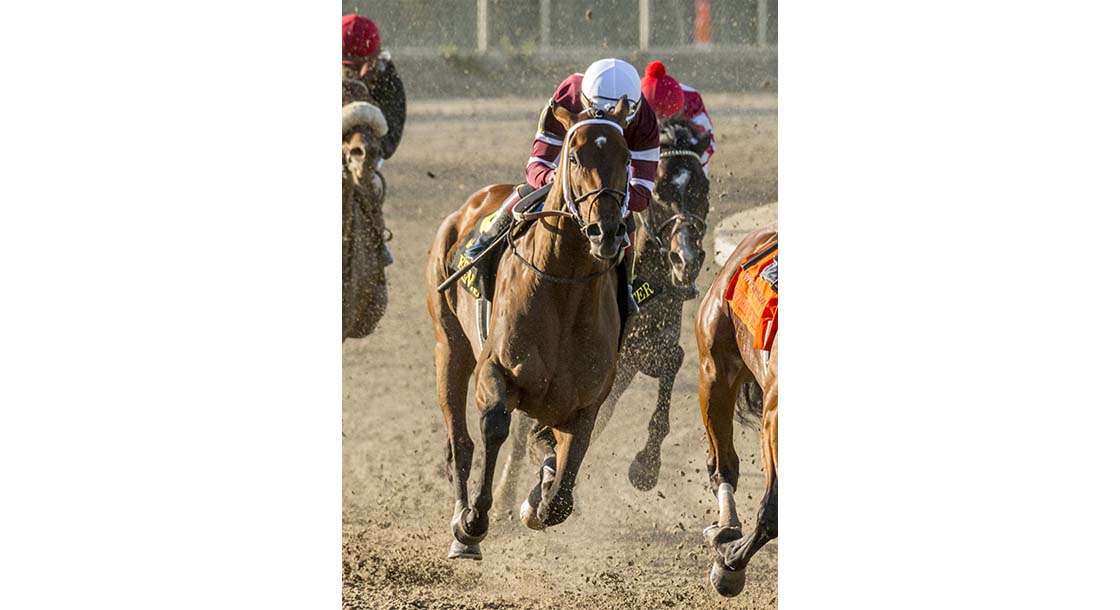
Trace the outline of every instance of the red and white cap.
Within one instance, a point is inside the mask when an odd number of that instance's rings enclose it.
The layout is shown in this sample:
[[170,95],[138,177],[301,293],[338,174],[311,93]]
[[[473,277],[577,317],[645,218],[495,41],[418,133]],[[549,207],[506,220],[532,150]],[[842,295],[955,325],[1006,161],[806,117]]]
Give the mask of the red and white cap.
[[378,29],[372,20],[356,14],[351,14],[343,17],[342,22],[342,46],[343,64],[362,64],[376,56],[380,50],[380,37]]
[[676,114],[684,107],[684,95],[680,84],[673,78],[666,74],[665,65],[659,61],[654,61],[647,65],[645,75],[641,81],[641,89],[644,97],[654,110],[658,118],[665,118]]

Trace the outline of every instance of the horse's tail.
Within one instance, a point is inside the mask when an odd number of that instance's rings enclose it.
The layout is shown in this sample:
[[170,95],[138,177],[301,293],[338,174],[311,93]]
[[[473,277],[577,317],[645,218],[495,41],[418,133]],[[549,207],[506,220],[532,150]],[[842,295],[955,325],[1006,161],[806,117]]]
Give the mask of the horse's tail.
[[762,413],[762,391],[760,386],[754,379],[742,384],[736,399],[735,418],[741,425],[749,427],[759,431]]

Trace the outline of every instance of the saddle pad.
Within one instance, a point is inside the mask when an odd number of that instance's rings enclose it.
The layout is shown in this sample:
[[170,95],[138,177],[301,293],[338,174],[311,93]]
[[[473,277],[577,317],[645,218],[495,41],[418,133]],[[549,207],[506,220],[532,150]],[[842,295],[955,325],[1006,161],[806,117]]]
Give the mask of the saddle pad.
[[753,335],[753,348],[760,350],[770,350],[777,330],[778,296],[769,282],[761,276],[762,270],[770,264],[778,254],[776,250],[745,269],[739,269],[731,281],[725,294],[725,298],[738,318],[743,322]]
[[[503,235],[498,237],[503,243],[498,245],[472,268],[459,278],[459,282],[477,299],[493,300],[497,269],[503,253],[507,246]],[[492,223],[498,212],[497,210],[481,218],[453,258],[455,271],[470,263],[470,259],[463,253],[479,238],[480,232],[485,231]],[[525,231],[529,223],[524,222],[518,224],[511,229],[516,237]],[[543,206],[543,200],[538,199],[534,202],[530,202],[529,209],[520,211],[535,211]]]

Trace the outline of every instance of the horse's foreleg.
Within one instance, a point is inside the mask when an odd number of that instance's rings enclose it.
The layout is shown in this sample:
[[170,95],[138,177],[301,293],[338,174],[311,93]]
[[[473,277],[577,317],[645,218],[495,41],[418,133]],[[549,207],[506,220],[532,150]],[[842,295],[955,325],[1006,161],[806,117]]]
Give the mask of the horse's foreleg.
[[512,415],[511,446],[503,465],[496,487],[494,505],[498,511],[512,510],[515,506],[518,480],[525,460],[528,438],[532,423],[530,419],[521,412],[517,412]]
[[597,413],[597,407],[589,407],[580,411],[571,421],[553,428],[556,441],[556,478],[549,484],[542,485],[541,501],[537,508],[537,517],[542,525],[546,527],[561,524],[571,513],[574,506],[573,495],[580,467],[588,449]]
[[674,349],[664,354],[665,366],[661,369],[659,378],[658,401],[648,424],[648,438],[645,446],[635,457],[629,469],[629,480],[634,487],[643,491],[651,490],[658,481],[661,462],[661,445],[669,432],[669,412],[675,377],[683,362],[683,349],[677,344]]
[[[452,349],[451,344],[454,340],[442,335],[437,331],[435,354],[437,395],[445,420],[448,436],[446,451],[447,475],[455,497],[455,507],[453,511],[453,519],[467,506],[467,486],[471,468],[474,446],[467,429],[465,413],[466,395],[471,370],[469,344],[465,356],[460,349]],[[449,558],[480,558],[476,544],[473,549],[456,540],[452,545]]]
[[452,531],[457,541],[465,545],[478,545],[485,537],[488,531],[488,513],[492,505],[492,486],[499,450],[509,434],[510,422],[510,411],[516,407],[516,399],[507,395],[505,379],[498,367],[485,365],[476,373],[477,383],[476,401],[480,411],[480,428],[483,438],[483,475],[478,488],[469,506],[457,512],[452,521]]

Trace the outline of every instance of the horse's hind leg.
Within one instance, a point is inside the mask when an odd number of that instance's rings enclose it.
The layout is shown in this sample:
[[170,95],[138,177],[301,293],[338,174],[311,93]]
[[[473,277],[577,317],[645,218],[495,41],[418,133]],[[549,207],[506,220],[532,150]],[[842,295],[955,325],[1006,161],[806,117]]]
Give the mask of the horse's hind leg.
[[723,553],[726,565],[732,569],[739,570],[745,567],[754,554],[768,542],[778,536],[778,487],[777,464],[777,443],[778,433],[776,389],[769,389],[765,392],[762,425],[760,433],[761,451],[766,483],[766,490],[759,509],[754,530],[750,536],[730,543]]
[[[461,512],[467,503],[467,485],[471,468],[474,446],[467,429],[465,412],[466,408],[466,395],[473,362],[473,357],[467,340],[457,328],[448,332],[437,323],[435,355],[437,397],[444,417],[448,435],[446,450],[447,473],[455,498],[453,517]],[[466,544],[457,540],[452,543],[448,558],[463,558],[480,559],[481,555],[477,545]]]
[[609,395],[600,408],[591,437],[593,443],[599,438],[610,420],[619,401],[637,373],[637,369],[625,361],[623,356],[619,356],[616,375]]
[[562,425],[553,427],[556,443],[556,473],[554,481],[542,485],[540,502],[536,510],[536,516],[542,526],[546,527],[560,524],[570,515],[574,507],[573,495],[580,467],[588,448],[597,413],[597,407],[589,407],[582,410],[570,421]]
[[492,504],[492,485],[500,448],[508,436],[510,427],[510,411],[516,407],[516,397],[507,396],[505,381],[499,369],[491,365],[484,365],[478,373],[476,400],[480,410],[480,426],[484,444],[483,448],[484,468],[482,479],[469,507],[457,511],[452,521],[452,529],[457,541],[467,545],[477,545],[485,538],[489,525],[488,514]]
[[714,325],[702,318],[697,323],[698,354],[700,367],[699,400],[702,420],[709,440],[708,469],[712,486],[717,498],[719,509],[719,524],[705,528],[704,537],[718,552],[710,576],[710,582],[719,594],[729,597],[738,595],[745,585],[745,570],[735,570],[726,563],[724,553],[729,543],[742,538],[741,525],[737,515],[733,494],[739,478],[739,460],[733,445],[733,422],[736,397],[741,384],[749,380],[751,375],[744,364],[734,341],[734,330],[721,325],[727,320],[716,320]]
[[496,486],[494,506],[497,511],[512,511],[516,505],[517,486],[520,474],[524,467],[528,438],[533,422],[521,412],[512,413],[510,448],[503,465]]
[[682,365],[684,356],[683,348],[676,344],[673,349],[664,355],[665,360],[659,376],[658,402],[648,424],[648,437],[645,447],[637,453],[630,467],[629,480],[634,487],[643,491],[651,490],[657,483],[661,464],[661,445],[669,432],[669,414],[672,392],[676,375]]

